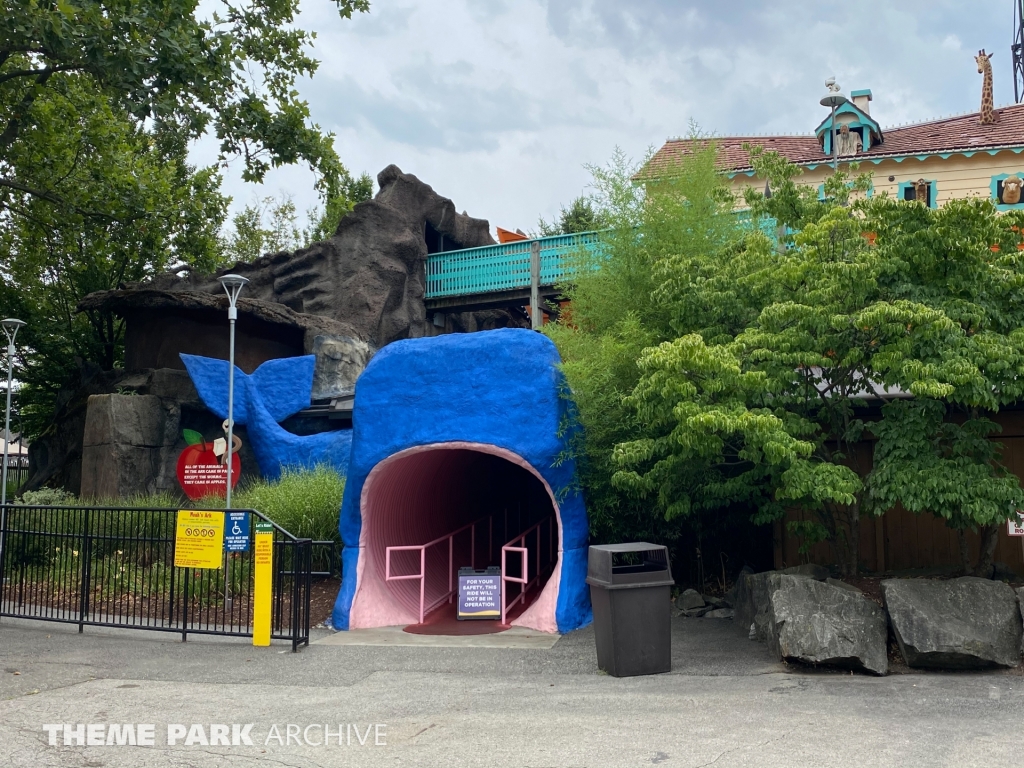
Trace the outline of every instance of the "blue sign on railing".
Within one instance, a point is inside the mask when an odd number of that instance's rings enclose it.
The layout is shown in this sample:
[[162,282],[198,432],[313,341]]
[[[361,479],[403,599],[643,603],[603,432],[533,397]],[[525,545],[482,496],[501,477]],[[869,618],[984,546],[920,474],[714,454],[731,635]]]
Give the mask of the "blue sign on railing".
[[228,552],[245,552],[249,550],[250,544],[250,527],[249,512],[226,512],[224,535],[224,549]]

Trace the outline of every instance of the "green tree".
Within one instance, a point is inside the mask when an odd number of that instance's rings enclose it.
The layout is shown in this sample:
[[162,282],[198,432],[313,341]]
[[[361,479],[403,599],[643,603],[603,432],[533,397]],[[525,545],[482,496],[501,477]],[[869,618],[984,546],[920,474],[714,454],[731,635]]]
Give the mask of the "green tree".
[[307,246],[315,242],[326,240],[334,235],[342,218],[353,209],[356,204],[370,200],[373,195],[373,179],[365,172],[355,179],[345,171],[342,176],[338,192],[327,198],[323,206],[311,208],[307,213],[307,224],[301,235],[302,245]]
[[34,166],[34,177],[50,188],[63,187],[59,201],[28,194],[7,197],[8,214],[0,217],[0,302],[6,315],[18,316],[30,323],[19,335],[20,348],[27,351],[19,375],[26,432],[37,435],[51,414],[58,390],[75,376],[81,360],[109,369],[120,364],[124,322],[110,314],[96,311],[77,313],[77,304],[90,292],[111,289],[176,266],[210,270],[219,260],[218,232],[228,201],[218,192],[220,179],[213,169],[196,169],[188,164],[183,146],[162,134],[143,130],[103,96],[71,75],[62,84],[70,98],[46,93],[34,103],[35,121],[21,133],[24,140],[7,153],[21,166]]
[[[117,317],[92,310],[76,315],[77,304],[85,295],[172,268],[212,270],[221,259],[219,232],[229,202],[220,194],[217,168],[194,168],[186,160],[189,147],[201,136],[216,135],[222,161],[241,159],[243,179],[259,183],[271,167],[303,162],[314,171],[321,194],[327,201],[343,193],[348,175],[334,152],[332,138],[309,120],[308,108],[295,91],[296,78],[312,76],[318,66],[309,49],[315,35],[295,25],[298,0],[277,0],[243,7],[226,1],[199,9],[197,2],[80,0],[11,0],[0,17],[0,253],[4,312],[31,321],[20,337],[29,351],[21,374],[27,431],[39,433],[52,410],[60,387],[74,381],[80,364],[119,365],[122,352],[123,324]],[[335,0],[342,19],[368,8],[366,0]]]
[[[39,140],[30,130],[39,118],[37,104],[75,97],[65,88],[70,76],[87,99],[98,93],[139,125],[146,125],[186,142],[210,132],[217,136],[223,158],[242,157],[244,179],[259,183],[271,167],[305,161],[318,174],[321,190],[334,195],[342,170],[330,137],[309,122],[308,105],[296,95],[295,79],[312,76],[319,64],[308,52],[315,35],[295,25],[299,0],[274,0],[245,6],[222,0],[201,17],[196,0],[183,4],[175,0],[10,0],[0,20],[0,190],[55,201],[68,196],[69,184],[54,178],[48,186],[33,173],[34,168],[9,161],[17,145]],[[368,9],[368,0],[335,0],[342,19]],[[8,207],[8,198],[0,196],[0,207]]]
[[[895,401],[884,406],[882,421],[871,429],[878,436],[874,469],[868,482],[872,504],[880,511],[899,503],[912,512],[931,512],[957,531],[965,572],[988,576],[1000,527],[1024,502],[1018,478],[1007,472],[1001,461],[994,414],[1024,397],[1024,310],[1019,299],[1024,288],[1024,252],[1020,251],[1023,216],[1017,212],[999,214],[990,202],[976,199],[950,201],[940,209],[882,199],[873,202],[870,222],[877,235],[877,255],[887,268],[878,276],[881,291],[896,298],[919,302],[941,312],[949,329],[941,341],[915,348],[910,356],[894,350],[879,373],[916,397],[913,401]],[[970,561],[966,535],[968,529],[980,533],[981,544],[977,559]]]
[[557,219],[547,222],[542,216],[539,220],[538,225],[539,235],[543,237],[601,230],[607,226],[604,214],[595,204],[593,197],[581,195],[572,201],[568,209],[561,205]]
[[[823,196],[797,183],[799,171],[776,154],[750,148],[756,172],[768,181],[773,194],[747,193],[748,212],[739,217],[715,165],[714,144],[697,142],[696,150],[679,164],[636,186],[621,159],[596,179],[611,226],[591,264],[581,260],[575,285],[566,287],[572,310],[549,333],[559,346],[584,432],[577,440],[586,491],[605,531],[636,530],[656,509],[663,519],[714,519],[740,504],[751,510],[756,523],[779,518],[787,508],[806,508],[811,518],[790,526],[809,543],[828,540],[844,573],[857,573],[860,516],[882,513],[900,500],[915,511],[933,511],[959,530],[978,528],[983,538],[980,572],[990,564],[996,528],[1019,502],[1019,483],[998,464],[999,446],[991,441],[993,412],[1020,399],[1024,385],[1021,216],[999,216],[986,201],[954,201],[935,212],[918,203],[866,197],[869,179],[838,172],[826,181]],[[866,436],[879,436],[880,455],[873,472]],[[944,472],[950,475],[941,486],[927,486]],[[637,499],[649,504],[646,519]],[[973,488],[949,495],[960,484]]]

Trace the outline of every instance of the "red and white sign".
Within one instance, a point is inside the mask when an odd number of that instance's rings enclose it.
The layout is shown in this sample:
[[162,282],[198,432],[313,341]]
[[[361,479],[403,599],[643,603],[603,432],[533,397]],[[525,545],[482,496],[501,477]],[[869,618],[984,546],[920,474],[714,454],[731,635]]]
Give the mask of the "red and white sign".
[[[185,430],[186,441],[190,443],[179,456],[176,469],[177,478],[185,494],[191,499],[198,499],[208,496],[226,496],[227,466],[220,458],[224,451],[215,452],[214,443],[203,440],[201,436],[191,430]],[[232,467],[232,488],[237,486],[241,472],[239,453],[233,452],[231,457]]]
[[1007,521],[1008,531],[1008,536],[1017,536],[1024,537],[1024,519],[1022,519],[1020,510],[1017,515],[1011,518]]

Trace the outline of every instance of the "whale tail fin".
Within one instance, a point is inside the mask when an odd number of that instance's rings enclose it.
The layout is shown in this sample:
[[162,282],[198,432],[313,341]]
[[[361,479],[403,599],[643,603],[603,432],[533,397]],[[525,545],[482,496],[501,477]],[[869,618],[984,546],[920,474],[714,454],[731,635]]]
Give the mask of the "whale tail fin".
[[[235,386],[234,419],[236,424],[245,425],[249,420],[250,398],[240,396],[245,390],[251,398],[257,398],[275,421],[280,422],[310,405],[315,357],[308,355],[298,357],[273,359],[262,364],[250,375],[235,367]],[[192,355],[182,353],[180,356],[196,388],[200,398],[209,410],[222,419],[227,418],[228,404],[228,361]]]

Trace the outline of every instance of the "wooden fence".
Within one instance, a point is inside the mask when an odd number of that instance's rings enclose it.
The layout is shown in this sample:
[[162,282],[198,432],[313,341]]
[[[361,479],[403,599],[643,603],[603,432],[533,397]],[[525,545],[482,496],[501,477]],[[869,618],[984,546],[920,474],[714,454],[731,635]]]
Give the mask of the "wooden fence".
[[[898,506],[879,517],[862,517],[860,521],[859,560],[864,571],[876,573],[913,569],[961,565],[958,534],[942,520],[930,514],[915,515]],[[809,561],[830,566],[839,560],[828,543],[815,545],[806,556],[799,553],[800,541],[789,533],[782,520],[776,523],[774,539],[776,569]],[[1003,463],[1024,482],[1024,411],[1008,411],[999,414],[995,420],[1004,429],[997,438],[1004,446]],[[1003,524],[993,560],[1004,563],[1019,573],[1024,574],[1024,537],[1009,537]],[[973,558],[978,555],[979,536],[969,531],[968,538]],[[798,513],[790,513],[785,522],[807,517]],[[865,441],[864,450],[871,451],[871,444]]]

